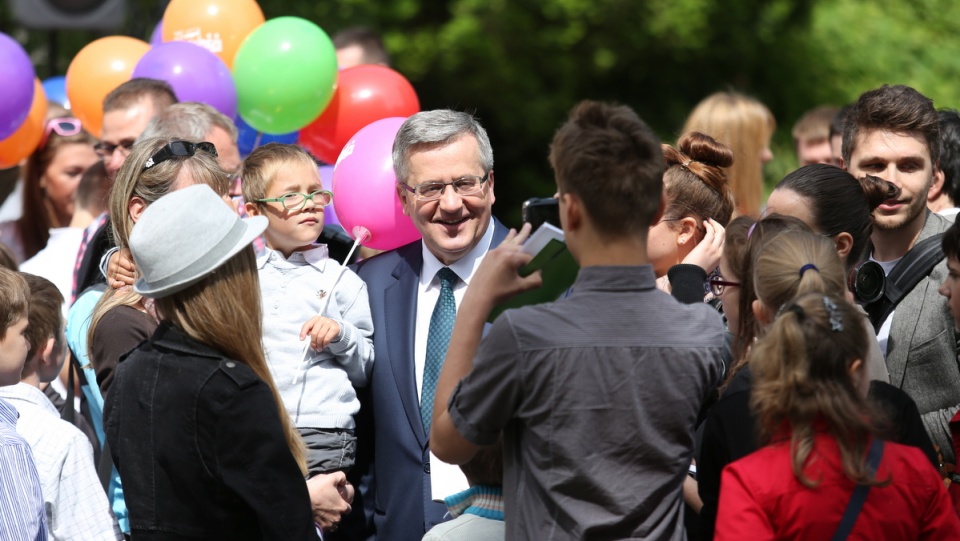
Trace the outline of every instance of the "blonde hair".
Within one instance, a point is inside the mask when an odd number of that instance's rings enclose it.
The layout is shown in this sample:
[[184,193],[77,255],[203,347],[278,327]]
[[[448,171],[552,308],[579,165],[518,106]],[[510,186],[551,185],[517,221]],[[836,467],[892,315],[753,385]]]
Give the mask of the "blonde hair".
[[776,126],[774,117],[767,107],[757,100],[736,92],[718,92],[707,97],[694,108],[683,127],[683,133],[699,131],[734,149],[734,164],[725,169],[740,214],[757,216],[760,210],[763,180],[761,154],[768,146]]
[[[243,196],[245,201],[254,203],[259,199],[265,198],[270,185],[274,181],[278,171],[285,166],[291,164],[299,164],[316,169],[318,164],[316,160],[304,149],[296,145],[284,144],[272,142],[257,148],[250,153],[244,161],[241,172],[241,183]],[[319,180],[319,171],[316,176]]]
[[[118,173],[110,194],[109,211],[114,243],[119,248],[127,248],[129,236],[135,225],[129,211],[129,205],[133,197],[139,197],[147,206],[176,188],[180,171],[185,168],[191,173],[195,182],[209,185],[218,195],[227,196],[229,188],[229,181],[226,174],[220,167],[216,156],[199,149],[193,156],[175,156],[144,170],[144,165],[157,151],[178,138],[149,138],[136,143]],[[93,358],[94,337],[101,319],[110,310],[119,306],[136,306],[143,298],[129,287],[121,290],[108,288],[95,307],[88,333],[88,355]]]
[[790,430],[789,441],[793,473],[804,486],[815,487],[819,481],[808,478],[804,470],[811,458],[817,426],[824,423],[840,450],[843,473],[853,482],[875,486],[889,483],[891,478],[879,482],[862,459],[874,430],[869,420],[870,409],[850,375],[851,363],[865,358],[868,346],[866,334],[862,332],[860,313],[841,297],[813,293],[802,296],[785,306],[768,331],[753,347],[749,355],[753,379],[751,406],[756,413],[762,437],[768,440],[786,425]]
[[288,445],[302,472],[306,474],[305,447],[299,434],[292,424],[280,398],[265,358],[262,342],[262,315],[255,255],[252,246],[247,246],[198,283],[169,296],[156,299],[156,306],[162,319],[171,323],[192,338],[217,350],[227,357],[247,365],[271,390]]
[[777,310],[792,298],[808,293],[818,293],[841,297],[846,293],[844,266],[832,241],[828,238],[804,230],[788,230],[768,238],[757,249],[753,265],[753,280],[756,297],[770,310]]

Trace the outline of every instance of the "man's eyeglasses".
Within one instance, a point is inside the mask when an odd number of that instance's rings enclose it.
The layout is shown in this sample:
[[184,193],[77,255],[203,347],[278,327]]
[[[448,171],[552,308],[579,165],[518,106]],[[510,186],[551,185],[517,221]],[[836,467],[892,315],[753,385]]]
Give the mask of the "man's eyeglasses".
[[102,158],[106,158],[113,155],[116,150],[120,149],[124,157],[128,156],[135,142],[133,141],[121,141],[120,143],[115,145],[101,142],[93,146],[97,155]]
[[727,287],[737,287],[741,286],[741,283],[724,280],[721,275],[716,274],[709,277],[707,281],[710,292],[715,296],[721,296]]
[[297,211],[305,207],[307,200],[313,201],[317,207],[326,207],[331,203],[333,195],[332,192],[325,190],[318,190],[308,194],[294,192],[285,194],[275,198],[268,198],[258,199],[255,201],[260,203],[275,202],[279,202],[286,210]]
[[195,143],[187,141],[172,141],[160,149],[152,156],[148,159],[143,168],[144,171],[169,159],[175,157],[193,157],[199,149],[215,157],[218,156],[215,145],[209,142],[203,142]]
[[79,119],[72,117],[58,117],[50,120],[46,122],[43,136],[37,148],[44,148],[52,132],[64,137],[75,135],[81,131],[82,127]]
[[418,200],[423,201],[431,201],[440,199],[447,185],[452,186],[454,192],[461,196],[468,196],[477,194],[481,192],[483,187],[483,183],[489,178],[490,172],[482,176],[467,176],[459,178],[449,182],[443,182],[437,181],[429,182],[425,182],[412,187],[402,182],[398,184],[408,191],[415,194]]

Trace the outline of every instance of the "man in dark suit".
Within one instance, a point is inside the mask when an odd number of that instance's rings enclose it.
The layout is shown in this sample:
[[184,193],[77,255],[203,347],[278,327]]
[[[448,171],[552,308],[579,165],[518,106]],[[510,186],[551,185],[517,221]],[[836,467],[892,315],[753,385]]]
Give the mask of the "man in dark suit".
[[491,216],[494,199],[493,153],[486,132],[470,114],[447,110],[418,112],[402,125],[393,145],[393,161],[404,212],[412,219],[423,239],[359,263],[355,269],[367,284],[374,321],[376,358],[370,385],[361,394],[362,405],[358,428],[358,472],[365,473],[354,507],[367,510],[367,534],[391,541],[419,541],[427,530],[444,519],[445,507],[436,500],[467,488],[466,481],[446,483],[451,488],[433,491],[439,476],[448,481],[459,476],[459,469],[432,462],[428,444],[434,389],[448,340],[455,310],[475,270],[488,250],[506,237],[507,229]]
[[[885,86],[864,93],[846,114],[842,143],[843,167],[858,178],[868,174],[882,178],[897,186],[900,193],[875,209],[870,258],[878,262],[888,276],[922,242],[947,230],[951,221],[926,209],[927,196],[935,177],[942,174],[939,169],[940,136],[938,115],[931,100],[912,88],[901,85]],[[890,383],[906,392],[916,403],[931,441],[939,447],[945,462],[955,463],[949,421],[960,408],[960,379],[953,320],[937,290],[949,272],[944,258],[908,292],[887,317],[873,305],[866,307],[871,313],[890,376]]]

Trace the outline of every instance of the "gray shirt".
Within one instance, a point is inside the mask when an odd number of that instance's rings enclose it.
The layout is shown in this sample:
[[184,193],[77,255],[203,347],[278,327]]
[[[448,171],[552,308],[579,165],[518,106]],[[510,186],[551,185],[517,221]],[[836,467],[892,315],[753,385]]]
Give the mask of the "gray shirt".
[[684,539],[681,487],[691,460],[695,422],[702,403],[715,390],[722,371],[723,324],[718,313],[706,304],[684,305],[657,289],[651,266],[634,267],[589,267],[581,269],[570,297],[551,303],[507,311],[494,322],[474,361],[474,369],[457,386],[448,405],[454,425],[467,440],[480,445],[493,444],[502,429],[504,437],[507,539]]

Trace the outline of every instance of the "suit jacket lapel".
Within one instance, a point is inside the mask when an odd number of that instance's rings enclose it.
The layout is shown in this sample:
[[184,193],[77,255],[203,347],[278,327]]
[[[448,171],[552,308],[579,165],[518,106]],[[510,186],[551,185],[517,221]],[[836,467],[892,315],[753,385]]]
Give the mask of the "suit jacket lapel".
[[385,329],[393,373],[406,417],[421,446],[426,446],[427,438],[424,432],[420,415],[419,396],[416,387],[414,338],[416,330],[416,318],[419,275],[422,264],[421,248],[419,241],[403,254],[401,260],[394,269],[392,275],[397,281],[385,289],[384,305],[386,310]]
[[[902,387],[909,354],[914,345],[910,342],[917,334],[916,327],[921,324],[920,317],[921,310],[928,294],[927,289],[930,285],[928,279],[919,283],[913,292],[904,297],[896,307],[888,338],[887,347],[888,354],[886,360],[891,384]],[[932,213],[928,209],[924,226],[916,241],[919,242],[942,231],[937,219],[932,217]]]

